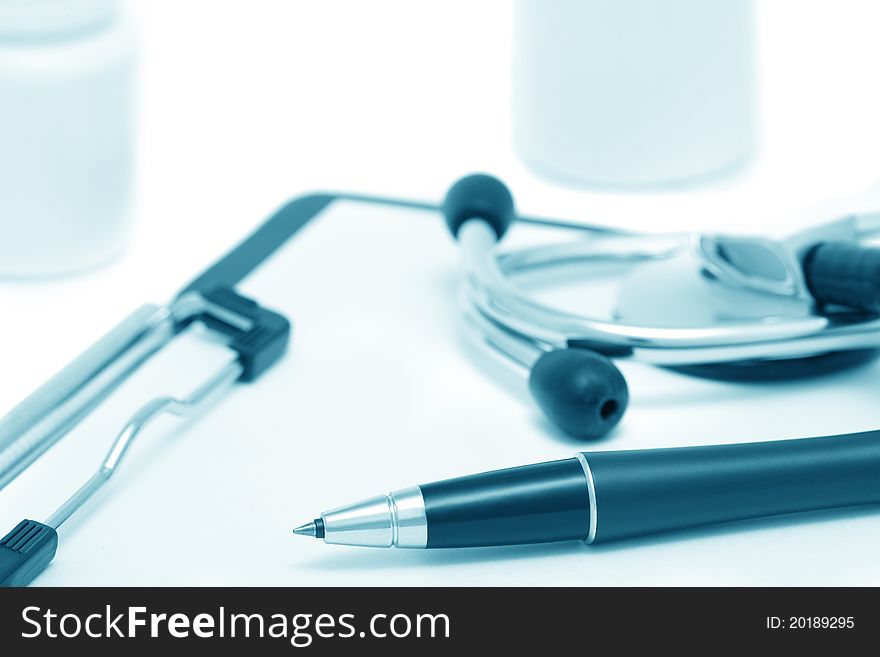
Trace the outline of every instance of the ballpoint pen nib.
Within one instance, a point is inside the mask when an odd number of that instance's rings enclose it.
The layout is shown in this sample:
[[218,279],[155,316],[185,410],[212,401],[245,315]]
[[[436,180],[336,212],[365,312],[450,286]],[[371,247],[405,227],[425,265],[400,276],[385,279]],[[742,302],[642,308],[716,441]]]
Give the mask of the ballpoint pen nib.
[[292,530],[294,534],[313,537],[317,537],[317,527],[315,521],[310,521]]

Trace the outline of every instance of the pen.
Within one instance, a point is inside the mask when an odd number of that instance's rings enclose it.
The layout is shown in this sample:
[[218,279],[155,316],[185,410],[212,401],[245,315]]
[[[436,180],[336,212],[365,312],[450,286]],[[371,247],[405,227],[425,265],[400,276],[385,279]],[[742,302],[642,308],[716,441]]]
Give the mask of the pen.
[[766,442],[658,449],[582,452],[571,458],[494,471],[409,487],[325,512],[317,518],[294,529],[294,533],[323,539],[325,543],[374,547],[435,548],[494,546],[578,540],[594,543],[699,526],[815,510],[880,503],[880,430],[855,434]]

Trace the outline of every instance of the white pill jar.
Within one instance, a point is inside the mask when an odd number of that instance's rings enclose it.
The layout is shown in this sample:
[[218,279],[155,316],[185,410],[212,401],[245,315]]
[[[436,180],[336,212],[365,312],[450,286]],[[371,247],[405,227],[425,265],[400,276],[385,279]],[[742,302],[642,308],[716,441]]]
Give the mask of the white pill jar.
[[514,46],[513,97],[514,147],[524,162],[535,171],[560,182],[589,187],[646,188],[695,183],[736,170],[752,156],[756,146],[756,91],[752,0],[518,0]]
[[131,25],[121,12],[118,0],[0,0],[0,277],[48,277],[90,268],[112,259],[122,251],[128,235],[133,157],[133,91],[135,40]]

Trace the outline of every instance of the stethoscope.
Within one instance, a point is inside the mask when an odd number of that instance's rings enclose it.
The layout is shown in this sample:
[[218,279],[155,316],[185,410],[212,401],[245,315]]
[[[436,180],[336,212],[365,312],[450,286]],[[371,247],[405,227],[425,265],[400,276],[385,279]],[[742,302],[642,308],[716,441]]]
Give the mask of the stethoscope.
[[[611,359],[632,358],[697,374],[751,380],[821,372],[862,361],[880,347],[880,250],[861,241],[880,230],[879,213],[851,213],[800,231],[782,240],[728,233],[675,236],[626,232],[604,227],[583,227],[593,238],[502,252],[498,245],[515,219],[513,198],[504,184],[489,175],[477,174],[461,179],[449,189],[442,208],[447,224],[458,243],[463,261],[466,317],[486,346],[527,370],[530,392],[547,417],[568,435],[585,440],[603,436],[621,420],[630,398],[625,379]],[[634,265],[621,292],[618,312],[609,319],[575,313],[541,302],[523,284],[535,273],[564,265],[593,265],[612,262]]]

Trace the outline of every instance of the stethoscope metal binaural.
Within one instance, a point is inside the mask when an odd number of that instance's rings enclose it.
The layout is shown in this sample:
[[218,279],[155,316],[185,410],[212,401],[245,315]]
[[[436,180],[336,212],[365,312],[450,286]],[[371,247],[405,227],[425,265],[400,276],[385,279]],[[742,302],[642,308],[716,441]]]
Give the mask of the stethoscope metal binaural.
[[[603,436],[620,421],[629,400],[626,382],[610,358],[634,358],[660,365],[727,373],[798,363],[816,371],[842,354],[842,363],[853,362],[852,355],[869,355],[880,346],[880,250],[861,241],[880,230],[880,213],[850,214],[797,233],[785,240],[727,234],[675,236],[628,233],[593,227],[594,239],[501,252],[497,246],[515,218],[512,196],[501,181],[479,173],[459,180],[448,192],[443,209],[448,226],[458,242],[463,259],[467,317],[486,345],[529,371],[529,389],[547,416],[564,431],[580,439]],[[567,264],[593,264],[605,262],[631,263],[647,273],[632,280],[628,290],[645,296],[692,300],[681,314],[694,314],[685,321],[676,315],[656,322],[641,315],[644,304],[633,300],[626,312],[609,319],[569,312],[541,302],[515,282],[532,273]],[[741,307],[757,306],[759,315],[738,314]],[[705,307],[721,304],[706,315]]]

